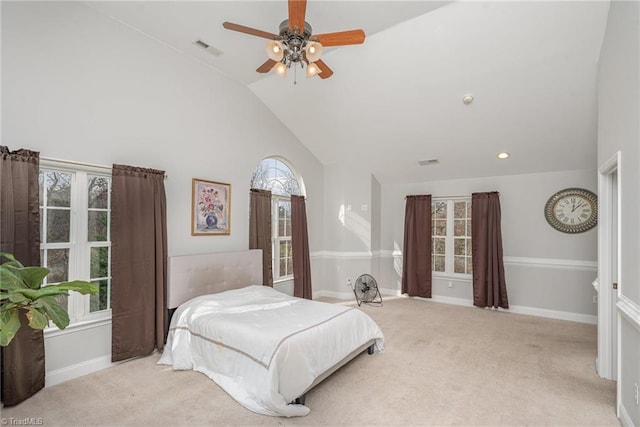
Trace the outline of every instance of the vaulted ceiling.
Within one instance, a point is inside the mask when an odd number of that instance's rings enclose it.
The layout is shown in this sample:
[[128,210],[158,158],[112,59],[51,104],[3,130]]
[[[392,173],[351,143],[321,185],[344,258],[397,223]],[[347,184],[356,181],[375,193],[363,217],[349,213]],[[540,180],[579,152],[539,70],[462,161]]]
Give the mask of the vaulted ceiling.
[[[222,74],[249,87],[323,164],[340,163],[371,171],[381,183],[415,182],[512,174],[595,168],[597,127],[597,67],[609,9],[609,1],[456,1],[308,1],[306,19],[316,34],[360,28],[366,32],[365,44],[324,49],[323,59],[335,73],[330,79],[306,78],[303,71],[290,70],[286,78],[254,71],[266,60],[265,39],[223,29],[224,20],[278,34],[278,26],[287,16],[287,1],[234,1],[188,1],[90,2],[86,4],[190,56]],[[218,57],[193,44],[198,39],[223,52]],[[420,166],[419,160],[439,159],[438,165]],[[512,154],[508,160],[498,160],[496,156],[502,150]],[[464,104],[464,95],[473,95],[473,103]]]

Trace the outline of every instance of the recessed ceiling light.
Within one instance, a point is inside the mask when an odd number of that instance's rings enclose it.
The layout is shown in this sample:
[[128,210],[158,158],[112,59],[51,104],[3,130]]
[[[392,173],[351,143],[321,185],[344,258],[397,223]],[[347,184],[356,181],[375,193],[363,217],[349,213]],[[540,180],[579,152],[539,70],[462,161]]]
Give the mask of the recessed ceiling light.
[[468,94],[463,96],[463,102],[465,105],[469,105],[473,102],[474,98],[472,95]]
[[497,157],[500,159],[506,159],[510,157],[510,154],[507,152],[502,152],[497,155]]

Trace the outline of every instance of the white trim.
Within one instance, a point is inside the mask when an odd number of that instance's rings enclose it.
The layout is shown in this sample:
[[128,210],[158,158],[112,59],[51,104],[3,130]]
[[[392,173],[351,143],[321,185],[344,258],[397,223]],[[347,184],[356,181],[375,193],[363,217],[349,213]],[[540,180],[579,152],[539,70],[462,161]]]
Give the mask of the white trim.
[[[614,272],[620,272],[620,246],[621,242],[620,229],[621,202],[620,185],[621,152],[619,150],[599,167],[598,172],[598,273],[599,288],[598,299],[598,322],[597,371],[600,377],[612,380],[617,380],[617,373],[613,370],[614,360],[612,329],[617,318],[612,311],[612,293],[610,289]],[[613,221],[613,200],[614,182],[612,176],[615,171],[617,178],[617,216],[618,232],[617,241],[618,265],[612,265],[611,259],[612,249],[611,244],[613,239],[611,228]],[[616,394],[617,406],[619,406],[619,389]],[[617,279],[621,280],[619,273]]]
[[[598,261],[562,259],[506,256],[504,256],[504,263],[507,265],[522,266],[544,268],[555,268],[586,271],[597,271]],[[339,258],[362,259],[373,257],[388,258],[395,258],[402,257],[402,252],[397,250],[380,250],[376,251],[314,251],[309,255],[313,258]],[[436,272],[433,276],[439,276]]]
[[315,258],[341,258],[362,259],[366,259],[370,258],[374,256],[379,256],[379,251],[371,252],[373,251],[315,251],[310,254],[310,257]]
[[621,316],[637,330],[640,331],[640,305],[639,305],[624,295],[619,295],[618,301],[616,305]]
[[49,372],[48,371],[45,377],[45,387],[49,387],[73,379],[108,368],[117,364],[111,362],[111,355],[106,355],[69,366]]
[[620,403],[618,407],[618,411],[620,422],[623,427],[636,427],[626,409],[622,403]]
[[[61,330],[54,326],[46,328],[44,331],[44,337],[45,339],[59,336],[95,328],[111,325],[112,322],[110,314],[108,318],[94,320],[82,321],[71,323],[68,327],[63,330]],[[112,311],[108,309],[109,313]]]
[[[597,316],[570,312],[552,310],[523,306],[512,306],[508,310],[498,309],[504,312],[548,318],[591,324],[597,324]],[[411,298],[425,301],[470,307],[473,307],[473,302],[469,299],[435,295],[430,298],[411,297]],[[354,299],[353,293],[320,290],[314,293],[313,298],[324,297],[333,298],[343,300]],[[379,289],[383,295],[392,297],[403,296],[398,290],[384,289]]]
[[596,261],[561,259],[538,258],[526,257],[520,257],[504,256],[504,263],[507,265],[522,266],[544,268],[553,268],[588,271],[597,271],[598,265]]

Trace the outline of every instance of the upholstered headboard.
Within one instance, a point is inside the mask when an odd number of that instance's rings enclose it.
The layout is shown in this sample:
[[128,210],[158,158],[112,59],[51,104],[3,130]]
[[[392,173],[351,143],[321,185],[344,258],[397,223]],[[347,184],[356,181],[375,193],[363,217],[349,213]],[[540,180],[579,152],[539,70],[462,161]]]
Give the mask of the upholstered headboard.
[[239,288],[251,285],[262,285],[262,251],[258,249],[242,251],[178,256],[168,257],[168,308],[172,309],[197,296],[221,292],[226,290]]

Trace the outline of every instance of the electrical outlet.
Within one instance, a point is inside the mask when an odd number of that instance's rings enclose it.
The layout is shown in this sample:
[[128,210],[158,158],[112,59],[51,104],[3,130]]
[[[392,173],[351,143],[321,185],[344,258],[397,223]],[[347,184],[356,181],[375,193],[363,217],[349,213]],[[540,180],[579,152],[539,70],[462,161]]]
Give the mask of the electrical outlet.
[[351,279],[349,278],[347,278],[346,281],[347,286],[351,286]]
[[639,405],[639,388],[638,383],[635,383],[634,386],[634,397],[636,405]]
[[448,287],[451,288],[453,287],[453,285],[452,281],[449,281],[448,283]]

